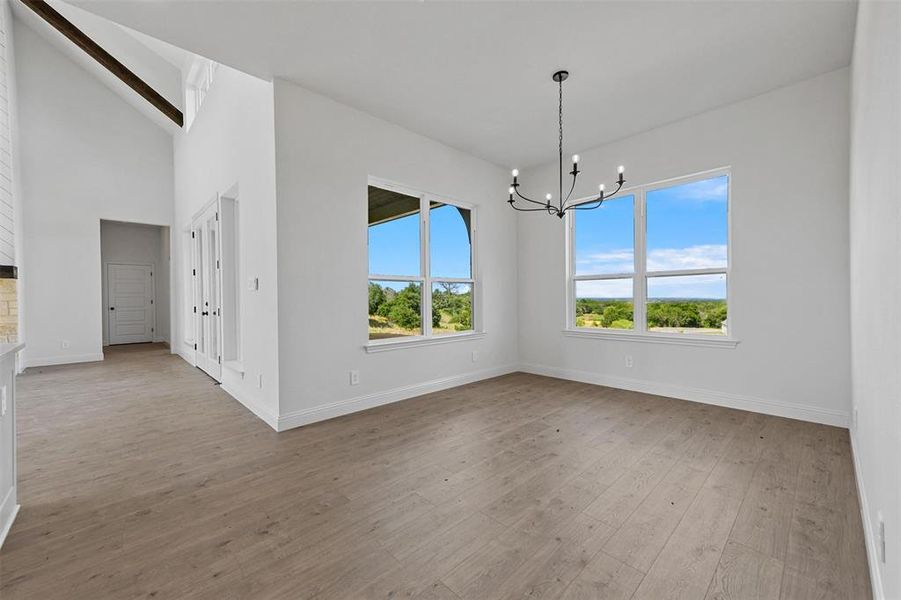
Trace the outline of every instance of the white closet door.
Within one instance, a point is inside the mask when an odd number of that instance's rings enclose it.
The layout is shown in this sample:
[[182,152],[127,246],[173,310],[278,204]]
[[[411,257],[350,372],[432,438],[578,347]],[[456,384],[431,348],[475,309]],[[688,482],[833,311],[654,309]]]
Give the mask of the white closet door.
[[198,367],[205,371],[217,381],[221,381],[221,311],[220,250],[220,242],[218,214],[218,206],[215,202],[193,222],[194,259],[193,278],[195,321],[195,361]]
[[153,340],[154,318],[154,294],[152,272],[152,265],[109,264],[107,273],[108,295],[108,328],[110,345],[149,342]]

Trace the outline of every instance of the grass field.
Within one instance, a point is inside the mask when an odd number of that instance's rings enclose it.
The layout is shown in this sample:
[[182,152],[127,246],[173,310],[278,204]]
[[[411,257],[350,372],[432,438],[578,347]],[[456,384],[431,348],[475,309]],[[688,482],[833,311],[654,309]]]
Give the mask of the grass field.
[[[390,322],[387,318],[376,315],[369,315],[369,339],[373,340],[403,337],[417,336],[422,334],[421,330],[417,329],[408,329],[402,328]],[[458,325],[450,322],[452,316],[446,311],[442,311],[441,320],[437,327],[433,327],[432,331],[433,335],[445,335],[459,333],[466,330],[457,329]]]

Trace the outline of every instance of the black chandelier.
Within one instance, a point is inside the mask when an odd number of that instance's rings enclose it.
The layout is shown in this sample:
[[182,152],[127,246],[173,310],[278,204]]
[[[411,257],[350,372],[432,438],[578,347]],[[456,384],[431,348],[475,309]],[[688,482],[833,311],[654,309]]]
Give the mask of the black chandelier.
[[[619,192],[625,182],[623,165],[618,167],[618,178],[615,190],[611,193],[605,193],[605,184],[600,184],[597,198],[576,203],[569,203],[572,194],[575,187],[577,176],[582,172],[578,169],[579,157],[578,153],[572,156],[573,169],[569,173],[572,177],[572,185],[564,200],[563,193],[563,137],[562,84],[569,76],[568,71],[562,70],[554,73],[552,77],[559,87],[559,143],[558,147],[559,155],[559,190],[558,203],[552,205],[552,194],[546,194],[545,202],[535,201],[520,194],[518,179],[519,172],[517,168],[512,171],[513,180],[509,190],[509,205],[517,211],[528,212],[545,212],[550,215],[555,215],[562,218],[568,210],[589,210],[599,208],[604,201]],[[521,208],[515,204],[516,197],[530,204],[539,206],[540,208],[531,207]]]

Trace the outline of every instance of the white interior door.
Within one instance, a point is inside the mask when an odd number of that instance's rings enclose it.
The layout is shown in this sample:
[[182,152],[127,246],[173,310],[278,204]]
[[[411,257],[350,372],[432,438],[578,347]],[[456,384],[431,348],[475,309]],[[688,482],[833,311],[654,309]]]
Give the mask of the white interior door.
[[192,231],[194,246],[194,265],[192,273],[193,278],[195,327],[195,361],[198,367],[205,371],[217,381],[221,380],[221,283],[219,274],[220,252],[218,206],[215,202],[194,221]]
[[110,345],[149,342],[153,340],[154,330],[154,289],[151,265],[127,264],[109,264],[107,273],[108,305],[108,331]]

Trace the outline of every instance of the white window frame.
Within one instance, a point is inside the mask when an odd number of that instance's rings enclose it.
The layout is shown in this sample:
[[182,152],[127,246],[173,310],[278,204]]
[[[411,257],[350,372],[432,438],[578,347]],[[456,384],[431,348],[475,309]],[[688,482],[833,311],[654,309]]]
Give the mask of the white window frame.
[[[485,336],[481,306],[481,290],[478,266],[478,212],[475,205],[444,195],[419,190],[381,178],[369,177],[368,185],[419,199],[420,273],[414,276],[406,276],[368,273],[367,283],[374,281],[405,282],[417,282],[422,286],[421,315],[422,335],[376,340],[368,340],[368,315],[365,348],[367,352],[374,352],[476,339]],[[430,267],[430,202],[436,202],[470,210],[470,246],[471,278],[432,277]],[[472,304],[472,330],[434,336],[432,329],[432,283],[470,283]],[[367,245],[367,273],[369,259]]]
[[[734,284],[732,273],[732,175],[729,166],[625,188],[611,202],[630,195],[634,196],[633,207],[634,243],[634,268],[632,273],[622,273],[575,275],[575,211],[568,211],[566,218],[566,285],[567,295],[564,334],[571,337],[612,339],[618,340],[726,348],[734,348],[738,345],[732,299]],[[727,264],[725,268],[713,268],[658,271],[646,271],[646,195],[651,191],[718,177],[727,175]],[[709,334],[652,332],[647,329],[647,281],[649,277],[692,275],[706,275],[721,274],[726,276],[728,323],[727,336],[715,336]],[[633,278],[633,330],[604,329],[577,327],[575,323],[576,282]],[[585,198],[586,203],[593,198]]]

